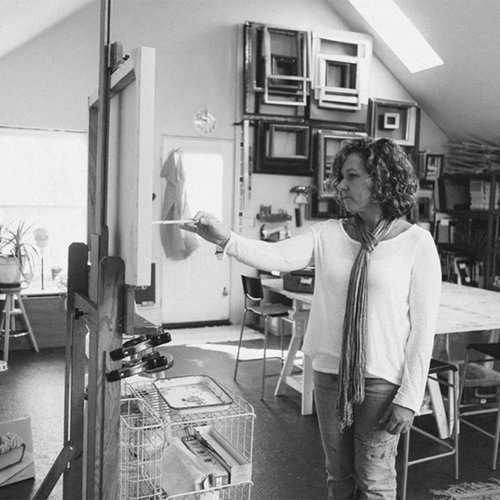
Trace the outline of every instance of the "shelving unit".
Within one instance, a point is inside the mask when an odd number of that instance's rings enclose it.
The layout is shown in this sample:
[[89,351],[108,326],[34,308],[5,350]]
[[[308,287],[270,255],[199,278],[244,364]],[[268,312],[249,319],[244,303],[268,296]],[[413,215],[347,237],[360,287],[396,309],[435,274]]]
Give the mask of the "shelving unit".
[[[481,280],[472,275],[470,284],[500,291],[500,210],[498,206],[497,184],[500,180],[500,172],[493,172],[489,174],[456,174],[445,176],[440,181],[440,209],[436,212],[434,220],[434,235],[440,254],[450,262],[457,259],[468,260],[472,268],[480,271]],[[471,180],[481,180],[489,183],[489,198],[485,210],[470,209],[470,197],[469,184]],[[460,186],[462,194],[453,199],[458,203],[453,205],[454,201],[447,200],[446,180],[453,180],[455,186]]]
[[[203,426],[210,426],[246,460],[251,468],[253,449],[253,438],[255,414],[252,406],[237,395],[226,390],[231,396],[233,402],[222,409],[192,413],[188,413],[170,408],[159,394],[150,378],[144,381],[128,384],[128,389],[131,395],[138,400],[144,400],[146,408],[150,408],[158,415],[161,420],[164,432],[165,444],[168,445],[176,437],[180,438],[191,434],[193,429]],[[156,488],[152,498],[167,500],[250,500],[252,481],[243,482],[231,483],[213,488],[191,491],[180,494],[170,495],[162,488]]]

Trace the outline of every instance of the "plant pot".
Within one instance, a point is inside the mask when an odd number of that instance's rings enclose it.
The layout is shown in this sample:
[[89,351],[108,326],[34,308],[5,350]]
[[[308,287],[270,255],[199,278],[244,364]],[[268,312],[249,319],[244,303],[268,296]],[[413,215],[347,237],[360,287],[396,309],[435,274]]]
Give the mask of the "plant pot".
[[21,279],[21,271],[18,259],[14,256],[2,255],[0,253],[0,287],[2,284],[9,285],[20,283]]

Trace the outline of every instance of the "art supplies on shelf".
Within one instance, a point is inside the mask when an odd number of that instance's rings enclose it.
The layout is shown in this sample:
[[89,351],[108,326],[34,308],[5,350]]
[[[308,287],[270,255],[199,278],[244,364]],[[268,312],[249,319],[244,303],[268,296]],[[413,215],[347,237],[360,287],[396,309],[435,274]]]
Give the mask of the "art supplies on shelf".
[[229,472],[223,464],[222,461],[215,451],[209,446],[205,440],[193,435],[181,437],[181,440],[184,445],[197,459],[201,469],[206,471],[210,481],[210,487],[218,487],[223,486],[229,483]]
[[211,425],[198,426],[193,428],[194,436],[215,455],[217,459],[229,473],[229,484],[237,484],[251,481],[252,471],[252,463],[218,431]]

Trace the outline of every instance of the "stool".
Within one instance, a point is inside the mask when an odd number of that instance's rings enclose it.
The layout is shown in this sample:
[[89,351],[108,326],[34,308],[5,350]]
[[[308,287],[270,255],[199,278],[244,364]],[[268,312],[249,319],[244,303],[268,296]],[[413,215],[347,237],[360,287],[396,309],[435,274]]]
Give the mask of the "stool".
[[[40,352],[21,296],[21,288],[19,283],[10,285],[0,284],[0,293],[5,295],[5,302],[0,321],[0,335],[2,335],[4,340],[3,345],[3,360],[7,362],[8,360],[10,337],[14,338],[29,335],[30,340],[35,351]],[[26,326],[26,330],[16,330],[16,317],[23,320]],[[16,301],[18,302],[20,308],[16,308]]]
[[[469,344],[466,348],[466,356],[464,361],[459,400],[460,404],[460,422],[480,432],[493,440],[492,457],[492,470],[496,470],[497,466],[500,437],[500,372],[493,367],[485,366],[481,363],[491,364],[495,361],[500,360],[500,343],[496,342],[486,343]],[[485,404],[467,404],[464,400],[464,389],[468,387],[477,389],[482,388],[495,388],[494,398],[497,402],[492,406]],[[469,417],[476,415],[488,414],[489,413],[496,413],[496,422],[494,432],[490,432],[490,429],[471,421]],[[473,352],[482,355],[483,359],[469,359]]]
[[[453,425],[452,434],[449,441],[441,438],[413,424],[411,428],[403,435],[404,441],[402,480],[402,500],[406,499],[408,467],[415,464],[455,455],[455,479],[459,480],[459,454],[458,427],[459,423],[458,412],[459,383],[458,370],[456,365],[435,359],[431,359],[428,375],[428,379],[436,381],[440,384],[444,385],[451,389],[450,399],[452,399]],[[435,453],[413,460],[409,460],[410,431],[414,431],[444,446],[447,450],[440,453]],[[443,372],[447,372],[447,375],[452,374],[452,382],[449,377],[439,377]]]

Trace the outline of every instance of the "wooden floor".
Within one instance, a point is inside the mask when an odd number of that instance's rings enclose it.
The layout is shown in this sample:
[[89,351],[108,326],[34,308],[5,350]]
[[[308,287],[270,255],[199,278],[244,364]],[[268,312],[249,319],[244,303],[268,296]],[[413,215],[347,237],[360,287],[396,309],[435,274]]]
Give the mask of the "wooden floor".
[[[290,388],[285,397],[273,397],[275,378],[268,378],[265,402],[260,400],[260,362],[241,363],[237,384],[232,379],[236,343],[232,340],[227,342],[205,343],[190,339],[194,343],[184,346],[180,338],[182,330],[171,332],[178,345],[161,348],[174,355],[174,365],[169,372],[169,376],[204,374],[214,377],[253,406],[256,416],[253,455],[253,477],[252,500],[313,500],[326,498],[324,464],[317,423],[315,416],[300,416],[300,396]],[[28,500],[38,488],[62,447],[63,417],[64,349],[44,349],[37,354],[29,350],[11,352],[8,371],[0,373],[0,421],[16,418],[27,414],[31,416],[34,444],[36,478],[0,488],[0,500]],[[500,478],[500,472],[494,473],[489,467],[492,441],[474,431],[463,427],[461,439],[461,482],[488,481],[492,477]],[[431,489],[444,489],[454,483],[452,458],[412,466],[409,471],[408,500],[432,500]],[[259,356],[260,341],[252,340],[245,343],[245,357]],[[412,453],[422,453],[423,441],[416,436],[412,440]],[[55,489],[50,499],[58,500],[62,498],[60,483]],[[270,361],[270,369],[279,370],[279,361]]]

